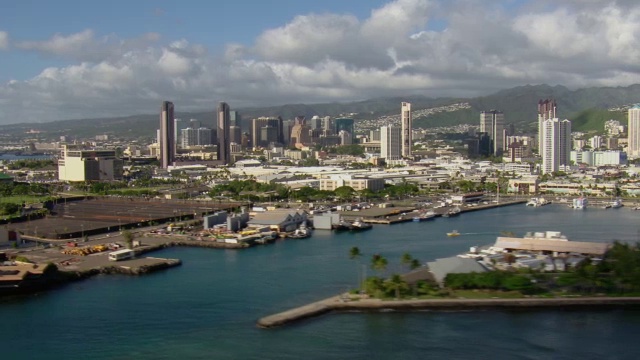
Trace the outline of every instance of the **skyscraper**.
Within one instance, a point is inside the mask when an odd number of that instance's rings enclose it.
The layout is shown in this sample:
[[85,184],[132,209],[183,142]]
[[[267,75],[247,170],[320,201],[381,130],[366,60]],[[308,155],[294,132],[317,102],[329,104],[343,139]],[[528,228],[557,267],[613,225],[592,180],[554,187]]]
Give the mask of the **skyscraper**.
[[566,166],[570,165],[571,140],[571,122],[568,120],[560,120],[556,118],[544,120],[542,127],[542,133],[543,137],[541,154],[542,158],[542,173],[546,174],[559,171],[561,166]]
[[401,155],[402,146],[402,133],[401,128],[388,125],[380,128],[380,139],[381,143],[380,146],[381,152],[380,157],[389,160],[395,160],[400,159]]
[[401,120],[402,142],[402,146],[401,153],[403,157],[411,157],[412,151],[412,123],[411,104],[407,102],[401,102]]
[[488,134],[492,142],[491,155],[498,156],[502,154],[504,146],[504,115],[501,111],[491,110],[489,111],[482,111],[480,115],[480,132],[484,132]]
[[634,159],[640,157],[640,104],[636,104],[628,110],[628,149],[627,151],[629,158]]
[[164,101],[161,106],[160,123],[160,137],[159,141],[160,151],[160,161],[162,168],[166,169],[175,162],[175,143],[176,145],[174,126],[174,104],[168,101]]
[[335,127],[335,134],[337,134],[341,131],[346,131],[350,133],[352,136],[354,133],[354,120],[350,118],[337,118],[339,119],[335,119],[334,123]]
[[222,160],[224,164],[230,164],[230,109],[228,104],[224,102],[220,102],[217,109],[217,128],[218,148],[217,152],[218,156],[218,160]]
[[556,110],[557,106],[555,100],[551,99],[547,99],[543,100],[539,100],[538,105],[538,152],[541,156],[542,152],[542,147],[544,135],[543,132],[543,122],[548,119],[556,118]]
[[[269,117],[260,117],[252,120],[251,128],[252,140],[252,147],[268,147],[270,143],[274,142],[277,143],[285,143],[283,136],[283,122],[281,118]],[[270,127],[271,129],[265,132],[261,130],[266,127]],[[266,137],[262,137],[264,133]]]

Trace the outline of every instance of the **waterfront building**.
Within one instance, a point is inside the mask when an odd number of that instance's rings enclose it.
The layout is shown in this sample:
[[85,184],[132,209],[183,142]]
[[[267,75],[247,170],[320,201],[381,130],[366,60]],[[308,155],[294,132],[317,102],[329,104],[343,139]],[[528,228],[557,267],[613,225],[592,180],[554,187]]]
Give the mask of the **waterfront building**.
[[542,152],[543,142],[544,141],[543,126],[544,121],[556,118],[556,112],[557,108],[556,101],[552,99],[546,99],[538,101],[538,152],[541,156]]
[[224,102],[220,102],[217,109],[217,135],[218,141],[217,156],[218,160],[222,161],[225,165],[231,163],[230,150],[230,109],[228,104]]
[[380,157],[386,160],[396,160],[401,158],[402,154],[402,142],[401,138],[402,134],[401,129],[396,126],[388,125],[380,128]]
[[628,110],[628,150],[627,150],[630,159],[634,159],[640,157],[640,104],[636,104]]
[[489,111],[482,111],[480,115],[480,131],[488,134],[491,140],[491,154],[495,156],[499,156],[502,154],[504,146],[505,131],[504,126],[504,113],[496,110],[491,110]]
[[161,106],[160,121],[160,125],[158,141],[160,148],[160,163],[162,168],[166,169],[175,162],[175,147],[176,143],[174,125],[174,104],[168,101],[164,101]]
[[412,121],[411,104],[407,102],[401,102],[401,143],[401,157],[411,157],[412,153]]
[[116,157],[116,151],[105,149],[85,149],[80,145],[63,145],[58,162],[58,180],[63,181],[104,181],[121,180],[123,176],[123,160]]
[[543,122],[542,133],[543,137],[542,146],[542,173],[546,174],[559,171],[560,169],[570,165],[571,137],[571,123],[568,119],[562,120],[556,118],[548,119]]
[[272,211],[258,212],[254,214],[252,219],[247,222],[247,225],[254,228],[268,227],[272,230],[280,232],[288,232],[293,231],[299,227],[303,223],[307,221],[307,213],[303,211],[289,210],[270,210]]

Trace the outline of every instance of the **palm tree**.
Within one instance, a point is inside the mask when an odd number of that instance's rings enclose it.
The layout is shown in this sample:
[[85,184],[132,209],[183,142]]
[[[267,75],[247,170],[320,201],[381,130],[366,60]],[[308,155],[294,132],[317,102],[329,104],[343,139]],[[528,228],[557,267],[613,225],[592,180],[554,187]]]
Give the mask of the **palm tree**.
[[401,258],[401,263],[404,265],[408,266],[410,265],[412,260],[413,260],[412,256],[408,253],[404,253]]
[[413,260],[412,258],[410,265],[409,265],[411,270],[414,270],[422,266],[420,261],[419,260],[414,258]]
[[363,284],[365,280],[363,275],[360,272],[360,257],[363,255],[358,247],[352,247],[349,252],[349,258],[352,260],[357,260],[358,280],[358,286],[361,290],[362,289],[364,288],[364,284]]
[[398,299],[400,298],[400,291],[402,290],[406,290],[408,287],[407,283],[403,280],[401,276],[397,274],[393,274],[391,278],[386,281],[387,288],[392,289],[395,293],[395,298]]
[[371,268],[377,271],[384,271],[386,268],[388,263],[386,258],[378,254],[374,254],[372,257],[371,262]]

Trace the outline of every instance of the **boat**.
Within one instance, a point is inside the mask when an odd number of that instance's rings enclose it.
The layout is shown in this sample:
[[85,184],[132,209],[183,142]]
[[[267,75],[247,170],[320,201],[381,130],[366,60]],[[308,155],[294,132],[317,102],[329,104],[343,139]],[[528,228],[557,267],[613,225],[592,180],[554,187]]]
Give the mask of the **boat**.
[[364,222],[360,219],[356,219],[350,224],[349,229],[351,231],[358,231],[367,230],[372,228],[372,225]]
[[612,201],[610,205],[611,208],[621,208],[623,205],[621,200],[619,199],[615,199],[617,200]]
[[531,198],[526,204],[526,206],[538,207],[550,204],[550,201],[547,200],[541,197],[537,198]]
[[428,220],[434,219],[436,216],[435,212],[431,211],[428,212],[419,214],[419,215],[414,216],[412,220],[415,222],[420,222]]
[[569,206],[575,209],[586,209],[588,202],[587,198],[585,198],[581,196],[582,197],[576,198],[578,199],[573,199],[572,205]]
[[462,235],[456,230],[452,230],[452,231],[447,233],[447,236],[450,237],[456,237]]
[[453,217],[461,214],[461,210],[459,207],[455,207],[451,209],[450,209],[445,213],[441,216],[446,217]]
[[293,233],[288,235],[287,237],[289,238],[298,239],[302,239],[307,238],[311,236],[311,231],[304,223],[302,224],[301,224],[299,228],[294,231]]

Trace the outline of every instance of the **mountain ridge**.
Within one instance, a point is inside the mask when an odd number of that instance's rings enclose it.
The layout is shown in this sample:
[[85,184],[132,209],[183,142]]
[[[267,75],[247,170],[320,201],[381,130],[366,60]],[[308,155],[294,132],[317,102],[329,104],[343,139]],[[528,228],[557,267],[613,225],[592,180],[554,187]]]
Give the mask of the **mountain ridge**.
[[[495,109],[505,112],[505,123],[513,123],[525,130],[534,131],[537,118],[537,104],[540,99],[554,98],[558,105],[558,117],[567,118],[582,116],[584,121],[580,122],[575,130],[580,130],[580,126],[597,127],[606,115],[602,110],[640,102],[640,83],[624,87],[592,87],[572,90],[562,85],[534,85],[528,84],[498,91],[489,95],[471,98],[456,98],[452,97],[432,98],[420,95],[385,97],[358,101],[309,104],[288,104],[264,107],[254,107],[238,108],[243,120],[242,126],[245,132],[248,128],[250,119],[261,116],[280,116],[284,119],[291,119],[296,116],[303,115],[309,118],[314,115],[335,117],[344,114],[357,114],[352,117],[357,120],[371,119],[400,112],[400,101],[412,102],[412,111],[463,102],[468,103],[472,108],[448,113],[439,113],[414,119],[414,127],[430,127],[479,122],[479,111]],[[86,119],[60,120],[51,122],[2,125],[0,131],[22,133],[34,129],[53,135],[73,134],[79,136],[88,136],[102,134],[111,134],[124,137],[155,136],[155,131],[149,129],[157,128],[158,114],[141,114],[127,116]],[[215,110],[204,112],[176,112],[176,117],[185,119],[194,118],[200,120],[204,126],[213,127],[215,123]],[[613,113],[611,118],[620,119],[622,115]],[[598,115],[593,117],[588,112],[593,109]]]

